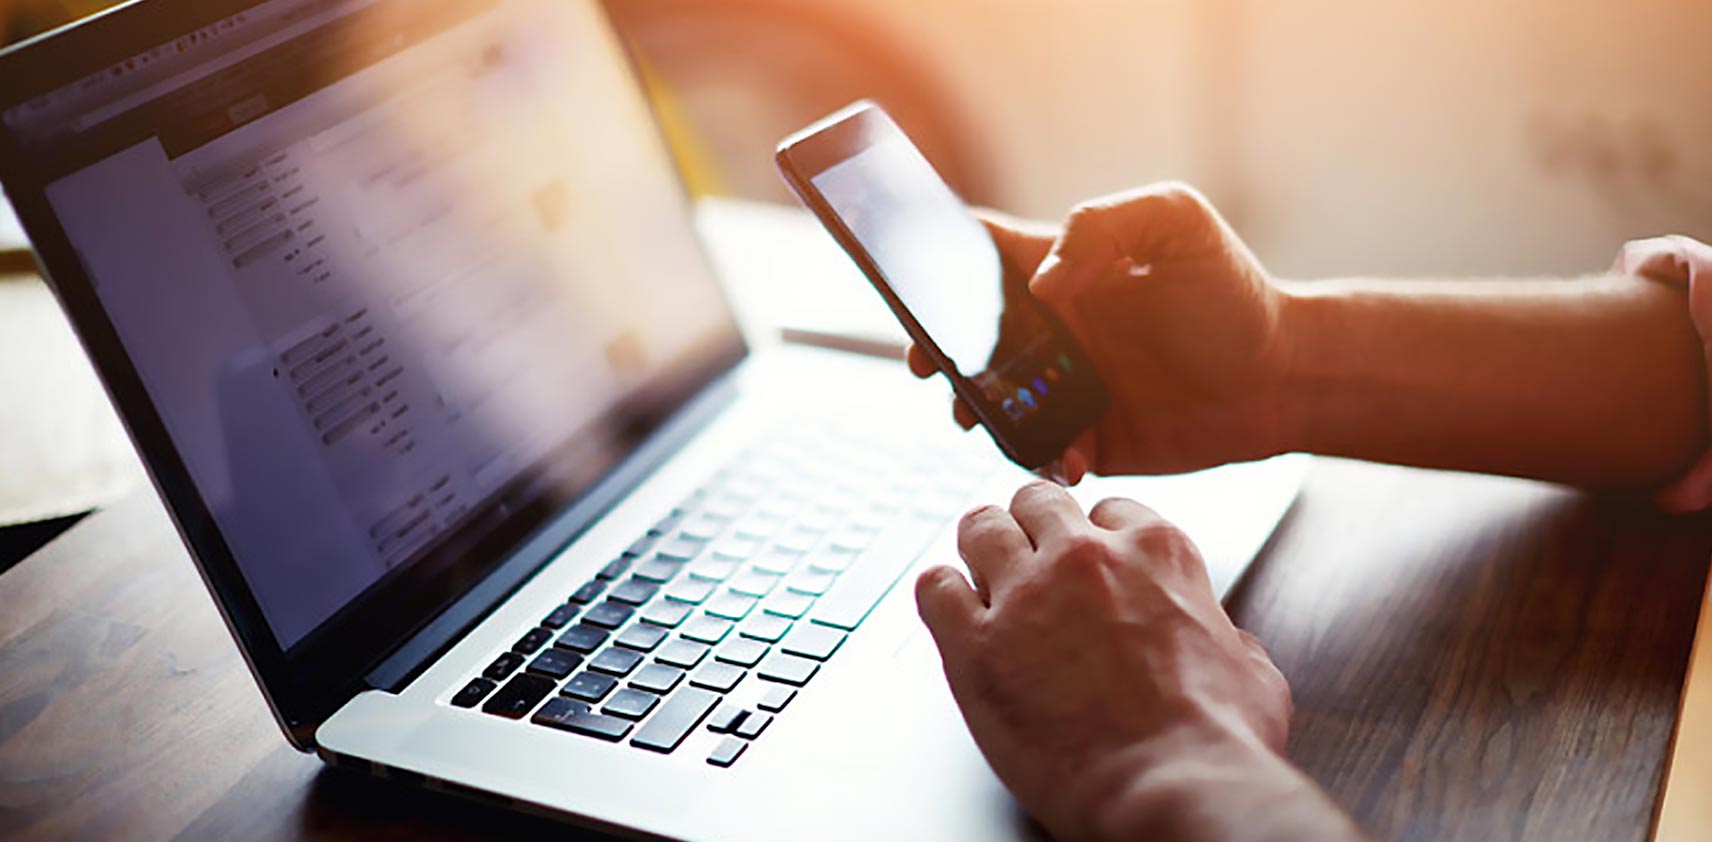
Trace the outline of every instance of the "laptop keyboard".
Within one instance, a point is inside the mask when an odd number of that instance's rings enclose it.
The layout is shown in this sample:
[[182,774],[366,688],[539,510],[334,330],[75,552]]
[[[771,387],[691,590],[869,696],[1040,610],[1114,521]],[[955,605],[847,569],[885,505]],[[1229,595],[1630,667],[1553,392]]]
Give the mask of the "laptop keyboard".
[[755,445],[722,468],[532,627],[451,698],[452,705],[657,752],[672,753],[700,726],[723,736],[706,762],[729,767],[814,679],[866,617],[991,471],[991,463],[954,448],[914,446],[853,432],[789,432]]

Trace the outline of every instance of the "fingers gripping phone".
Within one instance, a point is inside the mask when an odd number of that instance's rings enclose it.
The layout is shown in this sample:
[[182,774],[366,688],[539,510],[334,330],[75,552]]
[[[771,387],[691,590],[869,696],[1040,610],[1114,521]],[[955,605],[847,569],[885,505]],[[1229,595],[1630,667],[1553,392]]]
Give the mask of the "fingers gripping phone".
[[991,237],[892,119],[878,106],[862,100],[782,140],[775,157],[785,179],[872,282],[917,345],[924,350],[1010,459],[1034,471],[1054,461],[1105,412],[1106,389],[1079,346],[1051,311],[1029,293],[1026,273],[1007,272]]

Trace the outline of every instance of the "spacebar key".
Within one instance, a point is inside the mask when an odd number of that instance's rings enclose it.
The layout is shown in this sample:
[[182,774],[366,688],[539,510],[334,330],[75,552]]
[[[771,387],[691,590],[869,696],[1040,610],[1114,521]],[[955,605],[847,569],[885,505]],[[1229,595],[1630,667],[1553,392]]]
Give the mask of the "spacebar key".
[[839,579],[831,591],[818,600],[810,616],[814,622],[847,630],[855,629],[905,571],[909,568],[946,524],[945,520],[909,515],[906,520],[885,533],[857,559]]
[[668,753],[674,750],[691,730],[695,728],[721,698],[718,694],[695,688],[682,688],[672,695],[644,726],[631,741],[633,745],[650,750]]

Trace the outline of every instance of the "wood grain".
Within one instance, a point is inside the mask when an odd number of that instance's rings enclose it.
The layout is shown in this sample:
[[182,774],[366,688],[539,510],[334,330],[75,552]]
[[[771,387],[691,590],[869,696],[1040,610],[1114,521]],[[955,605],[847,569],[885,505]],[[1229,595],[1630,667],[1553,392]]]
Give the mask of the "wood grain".
[[[1239,620],[1266,640],[1295,689],[1298,713],[1289,753],[1376,834],[1393,838],[1645,839],[1668,742],[1712,539],[1705,520],[1672,520],[1639,508],[1532,483],[1325,460],[1231,606]],[[0,578],[0,838],[201,839],[592,837],[535,819],[329,770],[286,746],[156,500],[144,493],[99,513]]]
[[1291,518],[1231,605],[1237,621],[1265,640],[1292,686],[1298,708],[1288,753],[1375,834],[1383,839],[1645,839],[1658,794],[1712,544],[1706,519],[1672,519],[1632,502],[1600,500],[1565,489],[1510,479],[1402,470],[1323,459]]

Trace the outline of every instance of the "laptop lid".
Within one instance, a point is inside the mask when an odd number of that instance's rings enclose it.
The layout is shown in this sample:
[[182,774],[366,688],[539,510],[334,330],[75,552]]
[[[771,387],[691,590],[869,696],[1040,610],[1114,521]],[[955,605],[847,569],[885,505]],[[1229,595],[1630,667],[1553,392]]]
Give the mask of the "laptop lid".
[[[594,3],[583,0],[142,0],[0,54],[0,174],[51,280],[281,724],[300,747],[384,656],[498,568],[534,570],[563,539],[562,517],[744,352],[741,337],[690,226],[685,197],[620,48]],[[527,542],[552,524],[560,540]]]

